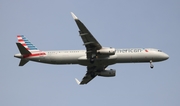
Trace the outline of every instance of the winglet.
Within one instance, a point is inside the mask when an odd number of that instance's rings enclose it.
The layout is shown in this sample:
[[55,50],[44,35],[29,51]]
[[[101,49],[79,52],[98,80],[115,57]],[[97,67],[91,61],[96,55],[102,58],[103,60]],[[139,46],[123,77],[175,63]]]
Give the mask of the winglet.
[[71,13],[72,17],[76,20],[78,20],[77,16],[72,12]]
[[80,82],[76,77],[75,80],[76,81],[79,86],[80,84]]

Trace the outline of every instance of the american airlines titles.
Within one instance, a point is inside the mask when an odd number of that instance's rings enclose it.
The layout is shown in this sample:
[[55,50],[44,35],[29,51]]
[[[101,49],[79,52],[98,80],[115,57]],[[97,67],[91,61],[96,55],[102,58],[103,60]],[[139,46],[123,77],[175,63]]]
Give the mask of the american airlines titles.
[[122,53],[131,53],[142,52],[144,50],[142,49],[121,49],[117,50],[117,52]]

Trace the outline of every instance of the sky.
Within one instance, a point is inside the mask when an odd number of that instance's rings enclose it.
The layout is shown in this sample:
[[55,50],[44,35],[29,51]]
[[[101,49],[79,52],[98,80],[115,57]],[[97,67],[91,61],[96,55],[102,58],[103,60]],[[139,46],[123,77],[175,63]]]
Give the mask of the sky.
[[[0,77],[0,106],[85,106],[93,106],[91,105],[104,106],[180,106],[180,69],[179,65],[180,41],[180,0],[113,0],[109,1],[91,0],[22,0],[0,0],[0,46],[1,50]],[[154,63],[154,69],[150,69],[149,63],[127,63],[111,65],[108,68],[116,69],[116,76],[111,78],[97,77],[86,85],[78,86],[74,79],[75,78],[82,79],[86,72],[86,67],[78,65],[53,65],[29,62],[23,67],[18,66],[20,59],[14,58],[14,54],[19,52],[15,44],[17,41],[16,35],[20,34],[25,35],[39,50],[46,50],[85,49],[82,41],[78,33],[78,28],[71,15],[70,12],[74,12],[78,18],[82,21],[97,40],[105,47],[126,48],[155,48],[160,49],[171,57],[167,60],[162,62]]]

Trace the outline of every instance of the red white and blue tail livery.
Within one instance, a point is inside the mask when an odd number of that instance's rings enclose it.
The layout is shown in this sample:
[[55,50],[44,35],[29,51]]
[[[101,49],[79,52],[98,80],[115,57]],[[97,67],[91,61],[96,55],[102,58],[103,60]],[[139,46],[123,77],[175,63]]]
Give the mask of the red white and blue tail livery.
[[26,64],[29,60],[34,61],[40,60],[38,58],[42,56],[46,55],[46,53],[39,50],[23,35],[17,35],[18,42],[16,43],[18,48],[20,52],[20,54],[16,54],[15,57],[21,58],[21,60],[19,64],[19,66],[22,66]]
[[79,29],[79,34],[82,40],[84,45],[86,48],[86,50],[68,50],[46,51],[41,51],[36,48],[30,41],[26,39],[26,37],[22,35],[18,35],[17,37],[18,39],[17,46],[20,52],[19,54],[16,54],[13,56],[21,59],[19,66],[23,66],[24,65],[29,61],[33,61],[43,63],[60,65],[61,64],[77,64],[81,65],[86,66],[87,71],[85,75],[80,82],[78,79],[75,79],[78,84],[86,84],[91,81],[91,80],[97,76],[110,77],[112,77],[116,75],[116,70],[112,69],[107,69],[108,66],[111,65],[118,63],[139,63],[146,62],[150,63],[150,67],[152,68],[154,67],[152,63],[166,60],[170,57],[167,54],[158,49],[148,48],[133,48],[117,49],[110,47],[103,47],[94,37],[82,22],[74,15],[76,14],[71,13]]
[[24,35],[17,35],[18,42],[22,44],[26,49],[31,51],[32,50],[39,50],[27,39],[26,38]]

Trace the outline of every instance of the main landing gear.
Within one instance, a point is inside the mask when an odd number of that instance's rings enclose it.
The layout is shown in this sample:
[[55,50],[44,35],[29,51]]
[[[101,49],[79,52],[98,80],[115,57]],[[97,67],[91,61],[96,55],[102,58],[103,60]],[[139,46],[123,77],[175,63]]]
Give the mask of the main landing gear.
[[93,72],[90,74],[93,79],[96,75],[95,72]]
[[154,66],[152,63],[152,60],[150,60],[150,67],[151,69],[155,67]]
[[92,63],[93,64],[96,58],[96,54],[92,54],[92,57],[90,59],[90,63]]

